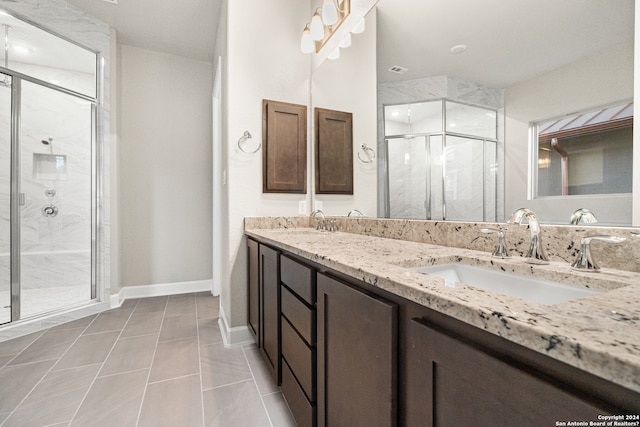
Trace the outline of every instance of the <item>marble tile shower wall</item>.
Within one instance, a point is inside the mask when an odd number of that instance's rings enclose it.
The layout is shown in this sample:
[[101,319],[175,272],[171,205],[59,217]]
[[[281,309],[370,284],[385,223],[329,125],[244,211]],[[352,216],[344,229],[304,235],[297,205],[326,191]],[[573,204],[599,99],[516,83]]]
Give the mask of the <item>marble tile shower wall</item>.
[[[487,223],[444,221],[430,221],[391,219],[331,217],[336,219],[339,231],[372,236],[489,252],[494,249],[496,242],[496,235],[486,235],[479,232],[482,227],[499,227],[506,231],[506,240],[508,249],[513,257],[521,256],[527,252],[530,240],[528,226],[512,225],[501,223]],[[542,242],[547,254],[552,261],[572,263],[580,248],[580,238],[590,235],[611,235],[625,237],[625,241],[619,244],[608,244],[596,241],[591,243],[592,253],[602,267],[630,271],[640,272],[640,238],[632,234],[638,228],[612,227],[542,225]],[[292,228],[315,227],[315,222],[310,217],[246,217],[244,229]]]
[[[21,125],[21,192],[25,194],[25,204],[21,209],[21,248],[22,254],[21,285],[23,289],[68,286],[89,285],[91,277],[91,146],[91,107],[90,103],[23,81]],[[0,289],[7,289],[9,277],[9,207],[10,173],[4,162],[0,174],[0,270]],[[66,156],[66,174],[58,179],[45,179],[37,174],[36,154],[53,154]],[[10,159],[10,94],[0,93],[0,154],[3,159]],[[92,75],[75,73],[76,87],[90,87],[95,84]],[[30,66],[33,72],[37,67],[40,75],[55,79],[59,71],[51,68]],[[42,208],[51,203],[59,209],[58,215],[52,218],[43,216]],[[49,198],[44,192],[53,188],[56,194]],[[51,137],[54,141],[47,146],[40,142]],[[71,72],[64,71],[67,81]]]

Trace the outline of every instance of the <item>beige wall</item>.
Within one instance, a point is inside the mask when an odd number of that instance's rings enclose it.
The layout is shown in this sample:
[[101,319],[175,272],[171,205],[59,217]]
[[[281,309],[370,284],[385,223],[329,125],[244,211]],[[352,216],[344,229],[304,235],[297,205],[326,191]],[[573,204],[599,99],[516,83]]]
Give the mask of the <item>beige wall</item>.
[[614,102],[633,98],[633,44],[625,44],[596,54],[530,80],[505,89],[506,140],[505,145],[505,212],[507,216],[514,210],[520,207],[526,207],[535,211],[542,221],[550,223],[568,223],[571,213],[578,208],[589,208],[595,213],[600,222],[608,224],[631,224],[631,196],[579,197],[529,200],[527,196],[528,184],[529,122],[563,115],[605,105]]
[[211,123],[211,63],[150,51],[122,44],[120,60],[120,125],[119,154],[120,266],[122,286],[170,283],[211,279]]
[[[313,72],[311,98],[312,106],[353,113],[353,139],[354,195],[314,195],[314,201],[322,201],[322,209],[326,215],[344,216],[352,209],[358,209],[367,216],[377,216],[377,174],[376,161],[366,164],[359,161],[357,155],[365,156],[361,149],[363,143],[377,150],[377,89],[376,66],[376,11],[372,10],[366,17],[366,32],[352,36],[352,46],[342,50],[339,60],[326,60]],[[315,130],[312,128],[312,140],[310,146],[314,154]],[[311,126],[315,125],[312,111]],[[345,76],[357,76],[357,78],[345,78]],[[315,178],[312,173],[309,178]]]

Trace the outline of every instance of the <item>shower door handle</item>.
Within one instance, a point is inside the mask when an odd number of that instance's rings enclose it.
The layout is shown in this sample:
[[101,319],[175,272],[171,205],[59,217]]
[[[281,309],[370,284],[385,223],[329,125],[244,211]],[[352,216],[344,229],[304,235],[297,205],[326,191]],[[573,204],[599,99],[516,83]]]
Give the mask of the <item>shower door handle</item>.
[[20,206],[24,206],[26,203],[26,194],[21,192],[20,194],[19,192],[19,204]]

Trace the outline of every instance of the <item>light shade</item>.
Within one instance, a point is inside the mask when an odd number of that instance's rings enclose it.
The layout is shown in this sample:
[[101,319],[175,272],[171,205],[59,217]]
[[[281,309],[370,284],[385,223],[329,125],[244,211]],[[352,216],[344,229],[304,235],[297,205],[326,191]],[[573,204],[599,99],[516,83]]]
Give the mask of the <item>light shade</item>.
[[303,53],[312,53],[314,50],[314,42],[311,36],[311,32],[307,26],[302,33],[301,42],[301,49]]
[[313,16],[311,21],[310,28],[311,35],[312,39],[318,41],[324,39],[325,33],[324,29],[324,25],[320,16],[317,11]]
[[326,57],[329,59],[334,60],[339,58],[340,56],[340,49],[341,48],[337,47]]
[[347,33],[347,34],[344,39],[340,42],[339,47],[342,48],[346,48],[350,47],[352,42],[350,33]]
[[355,34],[359,34],[365,31],[365,20],[364,16],[352,30],[351,33]]
[[322,10],[322,20],[325,25],[331,25],[335,24],[338,20],[338,13],[336,5],[333,0],[324,0]]

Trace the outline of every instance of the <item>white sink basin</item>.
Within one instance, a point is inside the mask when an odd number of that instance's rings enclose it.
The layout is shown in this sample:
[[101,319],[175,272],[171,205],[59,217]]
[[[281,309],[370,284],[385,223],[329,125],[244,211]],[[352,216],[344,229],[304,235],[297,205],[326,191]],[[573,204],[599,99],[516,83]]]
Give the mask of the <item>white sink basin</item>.
[[443,278],[446,286],[455,287],[459,283],[519,298],[533,302],[549,305],[564,302],[598,293],[593,290],[546,280],[500,271],[462,264],[446,264],[433,266],[414,268],[418,272]]

